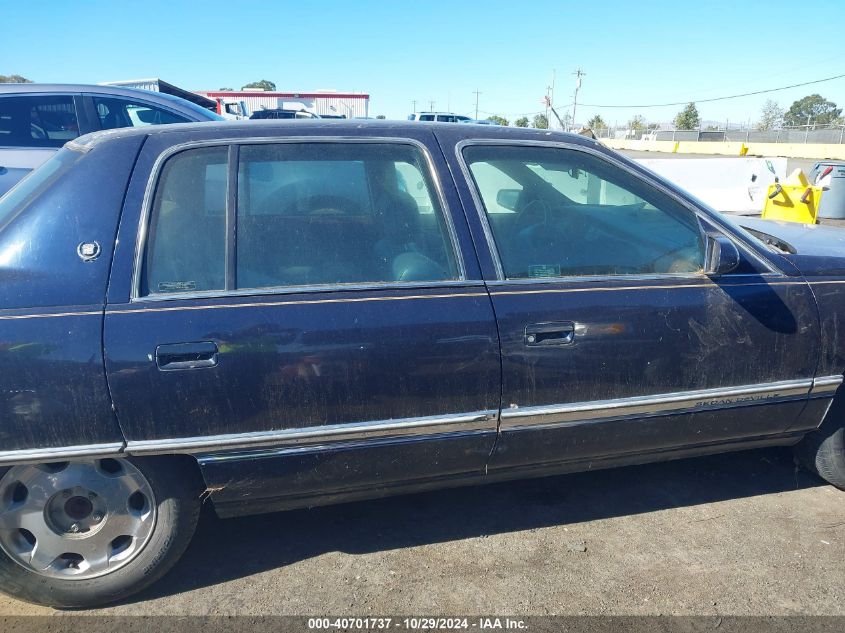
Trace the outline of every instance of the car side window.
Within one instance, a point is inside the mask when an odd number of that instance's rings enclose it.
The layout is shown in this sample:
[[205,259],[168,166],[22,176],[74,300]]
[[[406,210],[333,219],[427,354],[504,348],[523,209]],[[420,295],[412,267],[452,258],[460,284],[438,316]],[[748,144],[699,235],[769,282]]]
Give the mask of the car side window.
[[224,147],[191,149],[175,155],[164,164],[157,184],[151,210],[141,282],[141,295],[165,293],[221,290],[225,288],[225,215],[228,149]]
[[102,129],[108,129],[128,127],[140,127],[153,125],[191,122],[189,118],[175,114],[169,111],[146,103],[119,98],[93,96],[94,102]]
[[34,147],[57,148],[80,135],[73,95],[33,95],[0,97],[0,146],[13,147]]
[[447,225],[420,149],[410,145],[387,143],[286,143],[241,146],[238,172],[237,239],[237,287],[243,288],[385,282],[435,281],[458,279],[458,271]]
[[151,205],[139,290],[141,296],[205,291],[344,284],[439,281],[460,279],[459,268],[448,225],[422,152],[414,146],[397,143],[284,143],[240,146],[237,170],[237,201],[234,219],[234,275],[227,280],[226,224],[229,172],[227,147],[188,149],[169,158],[162,166]]
[[482,202],[498,251],[505,277],[510,279],[594,275],[611,275],[701,272],[704,261],[704,247],[701,228],[695,215],[680,204],[635,176],[590,153],[550,147],[478,145],[465,147],[463,154]]

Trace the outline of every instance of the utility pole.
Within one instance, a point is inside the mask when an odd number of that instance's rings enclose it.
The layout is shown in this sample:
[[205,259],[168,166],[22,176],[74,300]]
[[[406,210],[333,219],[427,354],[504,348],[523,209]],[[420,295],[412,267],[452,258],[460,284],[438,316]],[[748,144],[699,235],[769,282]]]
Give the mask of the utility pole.
[[434,111],[434,107],[435,101],[433,100],[429,100],[430,108],[429,112],[433,112]]
[[575,126],[576,119],[575,121],[576,113],[578,93],[580,89],[582,81],[582,77],[586,75],[580,68],[574,73],[572,74],[576,76],[576,84],[573,103],[572,125]]
[[481,93],[478,89],[472,94],[475,94],[475,119],[478,120],[479,108],[479,96]]
[[417,101],[416,100],[412,100],[412,113],[416,113],[417,112],[416,105]]

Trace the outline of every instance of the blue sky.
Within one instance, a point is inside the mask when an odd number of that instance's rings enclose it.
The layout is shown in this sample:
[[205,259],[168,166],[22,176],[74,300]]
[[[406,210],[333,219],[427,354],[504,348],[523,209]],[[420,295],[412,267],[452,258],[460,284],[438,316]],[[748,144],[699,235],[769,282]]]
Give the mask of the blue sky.
[[[818,1],[806,6],[783,0],[684,1],[642,0],[495,2],[320,0],[288,2],[190,2],[150,0],[135,3],[95,0],[77,2],[0,0],[0,74],[18,73],[40,82],[96,82],[156,76],[189,89],[237,88],[261,77],[274,81],[280,90],[305,91],[330,88],[371,93],[371,113],[401,119],[412,111],[412,99],[424,110],[433,99],[435,108],[474,115],[477,88],[481,116],[496,113],[512,119],[542,111],[541,100],[556,68],[556,103],[561,110],[570,104],[576,67],[587,72],[578,101],[588,105],[645,104],[703,99],[787,85],[845,73],[845,13],[842,0]],[[784,108],[796,99],[815,91],[845,107],[845,78],[830,82],[771,94],[698,105],[703,119],[735,122],[756,119],[766,98],[776,99]],[[579,105],[578,122],[598,112],[611,124],[640,113],[650,121],[669,121],[680,108],[600,108]]]

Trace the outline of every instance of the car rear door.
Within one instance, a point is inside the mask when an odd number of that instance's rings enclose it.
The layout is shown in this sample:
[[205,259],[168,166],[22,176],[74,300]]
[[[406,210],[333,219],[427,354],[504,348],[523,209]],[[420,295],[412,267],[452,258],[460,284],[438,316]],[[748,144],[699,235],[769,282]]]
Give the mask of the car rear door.
[[443,161],[430,133],[422,130],[412,138],[284,137],[173,145],[166,134],[155,135],[146,142],[127,196],[105,319],[105,344],[108,379],[129,453],[183,452],[198,455],[208,482],[225,484],[214,495],[219,508],[237,507],[246,495],[248,503],[277,504],[307,497],[328,498],[342,490],[384,489],[402,483],[482,471],[495,439],[500,385],[498,341],[491,303],[482,282],[464,218],[452,188],[441,184]]
[[[717,278],[702,274],[705,233],[721,231],[665,190],[604,153],[580,144],[488,140],[460,142],[459,133],[437,132],[456,173],[465,175],[464,203],[481,211],[473,225],[477,243],[490,245],[489,285],[502,340],[503,394],[500,438],[490,466],[493,470],[643,453],[755,438],[774,438],[793,429],[814,427],[841,377],[813,378],[819,352],[817,313],[812,293],[803,278],[776,269],[733,235],[742,254],[739,269]],[[820,399],[818,406],[806,407],[809,394]]]

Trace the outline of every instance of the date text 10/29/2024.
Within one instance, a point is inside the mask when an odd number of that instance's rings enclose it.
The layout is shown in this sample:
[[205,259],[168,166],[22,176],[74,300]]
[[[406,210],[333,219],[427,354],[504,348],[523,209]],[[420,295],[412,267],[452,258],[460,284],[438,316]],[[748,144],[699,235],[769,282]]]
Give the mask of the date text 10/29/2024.
[[522,630],[529,628],[524,620],[515,618],[485,617],[468,618],[464,617],[402,617],[398,618],[386,617],[325,617],[323,618],[309,618],[307,624],[308,630],[387,630],[391,629],[414,630]]

